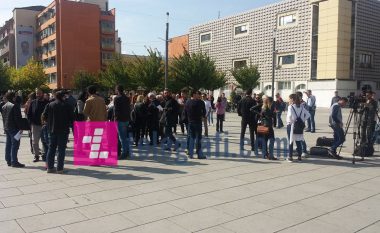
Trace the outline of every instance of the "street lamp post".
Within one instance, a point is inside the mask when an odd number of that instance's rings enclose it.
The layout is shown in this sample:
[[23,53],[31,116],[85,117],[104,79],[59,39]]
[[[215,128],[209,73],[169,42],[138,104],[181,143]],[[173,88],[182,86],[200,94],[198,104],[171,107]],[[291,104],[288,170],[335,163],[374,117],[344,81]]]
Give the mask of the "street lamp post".
[[166,47],[165,64],[165,89],[167,88],[168,72],[168,57],[169,53],[168,49],[169,43],[169,12],[167,12],[166,15],[167,15],[166,30],[166,38],[165,43]]
[[272,60],[272,90],[271,88],[272,93],[270,94],[272,94],[272,98],[274,98],[274,91],[275,75],[276,59],[276,40],[277,32],[276,28],[273,32],[273,43]]

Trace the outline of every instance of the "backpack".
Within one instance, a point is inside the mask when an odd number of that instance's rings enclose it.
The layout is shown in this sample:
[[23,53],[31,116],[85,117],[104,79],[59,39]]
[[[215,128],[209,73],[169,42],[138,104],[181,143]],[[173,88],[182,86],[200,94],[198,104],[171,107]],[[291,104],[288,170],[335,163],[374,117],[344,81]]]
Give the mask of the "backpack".
[[295,122],[294,123],[293,134],[303,134],[303,132],[305,128],[305,122],[302,120],[301,115],[302,117],[303,108],[302,108],[300,113],[299,116],[297,114],[293,106],[292,107],[292,108],[296,116],[297,117]]

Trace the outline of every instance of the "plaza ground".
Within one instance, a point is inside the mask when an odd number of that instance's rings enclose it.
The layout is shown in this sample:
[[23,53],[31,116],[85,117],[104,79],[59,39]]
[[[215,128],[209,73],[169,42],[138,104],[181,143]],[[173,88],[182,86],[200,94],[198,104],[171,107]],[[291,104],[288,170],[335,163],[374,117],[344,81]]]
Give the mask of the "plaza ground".
[[[346,143],[342,153],[345,159],[341,161],[325,159],[311,156],[301,162],[287,163],[281,157],[280,161],[270,161],[254,157],[239,157],[240,118],[235,114],[227,114],[225,125],[226,134],[221,135],[222,140],[229,140],[228,152],[218,157],[213,156],[207,160],[177,160],[175,154],[163,153],[160,149],[157,157],[152,155],[135,157],[130,160],[120,162],[118,167],[76,167],[72,165],[72,138],[69,146],[66,167],[68,173],[64,175],[46,174],[43,163],[32,164],[33,156],[30,152],[29,139],[23,136],[18,160],[28,166],[24,169],[8,168],[2,157],[0,163],[0,233],[38,232],[51,233],[76,232],[80,233],[115,232],[217,232],[221,233],[238,232],[335,232],[380,232],[380,158],[376,156],[352,166],[351,157],[353,146],[352,133],[348,134]],[[308,147],[315,145],[316,138],[322,136],[331,137],[332,133],[328,126],[328,109],[318,109],[317,114],[317,134],[306,134]],[[0,134],[0,154],[4,156],[5,136]],[[276,137],[285,137],[285,129],[275,131]],[[211,127],[209,131],[211,142],[214,138],[215,127]],[[184,158],[183,148],[179,153],[180,158]],[[344,119],[349,115],[346,109]],[[0,132],[4,132],[1,124]],[[375,150],[380,149],[376,144]],[[220,151],[224,153],[222,145]]]

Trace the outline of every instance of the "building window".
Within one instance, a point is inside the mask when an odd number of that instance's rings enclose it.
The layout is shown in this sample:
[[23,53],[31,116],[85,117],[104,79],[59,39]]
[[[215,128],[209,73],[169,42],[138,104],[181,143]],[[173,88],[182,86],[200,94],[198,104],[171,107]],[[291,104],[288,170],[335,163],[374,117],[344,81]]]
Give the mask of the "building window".
[[242,23],[244,24],[235,25],[234,28],[234,37],[238,37],[245,36],[249,34],[249,23]]
[[115,47],[115,43],[114,38],[107,38],[103,37],[101,41],[101,48],[104,49],[114,49]]
[[52,74],[48,74],[48,79],[49,83],[56,83],[57,81],[57,73],[50,73]]
[[272,89],[272,85],[268,85],[265,87],[265,91],[273,90]]
[[234,60],[233,63],[233,67],[234,69],[238,69],[242,68],[247,67],[247,59],[243,59],[245,60]]
[[211,43],[212,37],[212,32],[208,32],[204,33],[201,33],[200,36],[200,44],[204,44]]
[[367,68],[371,68],[372,66],[372,59],[373,61],[372,56],[373,58],[372,54],[368,54],[367,52],[367,54],[363,53],[364,54],[360,54],[360,58],[359,59],[360,63],[360,67]]
[[287,13],[286,13],[278,15],[278,26],[279,28],[292,26],[296,26],[297,24],[298,17],[298,13],[296,12],[289,12]]
[[109,61],[113,59],[113,53],[107,52],[102,52],[102,62],[103,64],[108,62]]
[[290,90],[291,88],[291,82],[289,81],[285,81],[287,82],[278,82],[278,89],[281,90]]
[[306,85],[305,84],[302,84],[298,85],[295,89],[296,91],[305,90],[306,90]]
[[281,54],[277,55],[277,64],[278,68],[291,68],[296,66],[296,55],[294,54]]
[[380,90],[380,82],[376,82],[376,89],[379,90]]
[[102,33],[114,33],[115,31],[114,26],[114,22],[112,21],[101,21],[101,29]]

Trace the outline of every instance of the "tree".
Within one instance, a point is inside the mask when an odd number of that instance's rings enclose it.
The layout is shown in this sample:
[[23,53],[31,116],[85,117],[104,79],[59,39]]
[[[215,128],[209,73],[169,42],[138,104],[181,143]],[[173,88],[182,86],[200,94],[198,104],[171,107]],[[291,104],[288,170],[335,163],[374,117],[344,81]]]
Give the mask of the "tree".
[[10,81],[9,72],[9,68],[1,62],[0,63],[0,92],[2,92],[7,91],[10,87]]
[[88,86],[92,85],[96,85],[98,88],[102,88],[104,86],[102,86],[98,77],[96,74],[93,74],[86,71],[79,71],[74,74],[73,84],[75,89],[78,90],[85,90]]
[[130,64],[129,69],[129,74],[132,79],[137,87],[144,89],[148,91],[157,90],[163,88],[164,78],[164,66],[163,59],[160,53],[156,50],[149,48],[147,50],[149,55],[146,59],[135,56],[135,60]]
[[19,69],[12,68],[10,69],[11,85],[12,89],[18,90],[22,90],[26,92],[33,92],[35,89],[40,87],[46,85],[48,80],[47,77],[44,72],[44,69],[41,63],[31,58],[25,66]]
[[113,89],[116,85],[122,85],[127,88],[133,89],[134,88],[133,83],[131,79],[128,74],[128,64],[120,54],[114,54],[113,60],[108,63],[106,68],[100,75],[100,81],[103,86],[109,89]]
[[201,52],[191,54],[187,51],[185,51],[184,54],[173,60],[171,68],[176,82],[183,88],[199,90],[199,89],[214,90],[224,86],[226,82],[225,74],[221,73],[216,70],[215,62],[206,54]]
[[257,87],[259,85],[260,73],[257,66],[249,65],[251,66],[246,66],[241,68],[237,68],[231,71],[232,74],[235,79],[238,83],[238,87],[239,87],[244,90],[253,89]]

